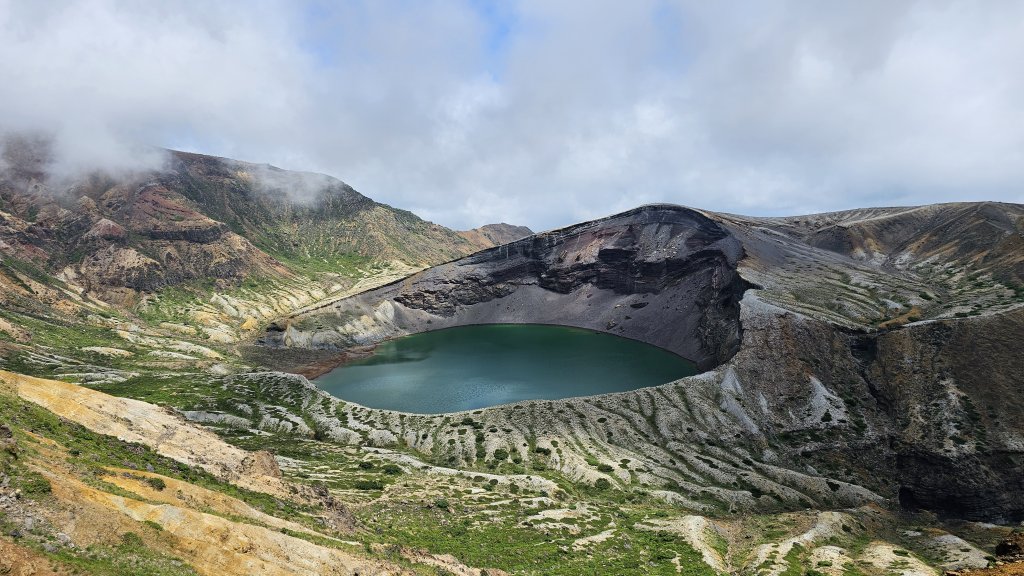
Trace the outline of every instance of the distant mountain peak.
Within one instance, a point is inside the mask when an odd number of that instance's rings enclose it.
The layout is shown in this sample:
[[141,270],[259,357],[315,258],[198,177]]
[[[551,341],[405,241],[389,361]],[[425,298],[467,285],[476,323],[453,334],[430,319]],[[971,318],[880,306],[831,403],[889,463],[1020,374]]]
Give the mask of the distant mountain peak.
[[458,232],[458,234],[470,242],[484,248],[496,245],[500,245],[512,242],[533,234],[534,232],[529,228],[525,226],[520,226],[503,223],[495,223],[486,225],[476,228]]

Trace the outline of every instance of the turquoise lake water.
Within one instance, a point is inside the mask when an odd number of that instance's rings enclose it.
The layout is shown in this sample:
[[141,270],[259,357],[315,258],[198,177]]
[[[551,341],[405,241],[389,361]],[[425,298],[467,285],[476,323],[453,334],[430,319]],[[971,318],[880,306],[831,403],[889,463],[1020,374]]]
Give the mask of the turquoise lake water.
[[697,373],[693,363],[658,347],[608,334],[561,326],[497,324],[466,326],[416,334],[380,343],[373,355],[340,367],[314,381],[319,387],[337,397],[370,407],[416,413],[431,414],[469,410],[532,399],[554,399],[618,392],[662,384]]

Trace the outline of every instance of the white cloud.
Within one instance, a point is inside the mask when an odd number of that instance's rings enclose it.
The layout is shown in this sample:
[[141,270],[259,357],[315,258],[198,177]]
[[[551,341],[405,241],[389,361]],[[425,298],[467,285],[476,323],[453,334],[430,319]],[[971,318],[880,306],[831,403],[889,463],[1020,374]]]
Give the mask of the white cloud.
[[1024,201],[1024,79],[1017,70],[1024,57],[1024,6],[999,2],[716,3],[660,0],[586,2],[525,0],[490,7],[500,13],[485,15],[469,0],[308,2],[147,3],[94,0],[31,3],[0,0],[0,129],[42,129],[58,135],[59,166],[133,167],[139,143],[175,147],[335,175],[372,197],[457,228],[501,220],[545,229],[659,200],[733,212],[767,214],[965,199]]

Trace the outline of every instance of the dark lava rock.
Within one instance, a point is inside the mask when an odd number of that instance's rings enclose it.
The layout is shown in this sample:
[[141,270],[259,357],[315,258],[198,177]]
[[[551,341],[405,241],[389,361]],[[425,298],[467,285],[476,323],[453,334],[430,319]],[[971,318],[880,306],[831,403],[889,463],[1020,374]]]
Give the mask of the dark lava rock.
[[995,552],[997,556],[1005,560],[1009,559],[1012,560],[1024,558],[1024,532],[1016,531],[1005,538],[996,545]]

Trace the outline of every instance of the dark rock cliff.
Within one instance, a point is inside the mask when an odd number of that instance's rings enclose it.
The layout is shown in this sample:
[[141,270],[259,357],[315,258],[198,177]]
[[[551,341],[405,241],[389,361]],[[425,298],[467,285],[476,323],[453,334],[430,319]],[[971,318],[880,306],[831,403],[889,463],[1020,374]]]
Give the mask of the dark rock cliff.
[[954,517],[1018,520],[1024,517],[1024,447],[1021,440],[1021,427],[1024,422],[1024,400],[1021,395],[1024,378],[1024,358],[1018,345],[1024,333],[1024,310],[953,321],[925,323],[879,335],[877,355],[866,374],[876,388],[894,427],[892,449],[896,459],[895,473],[900,484],[900,500],[905,507],[935,510]]

